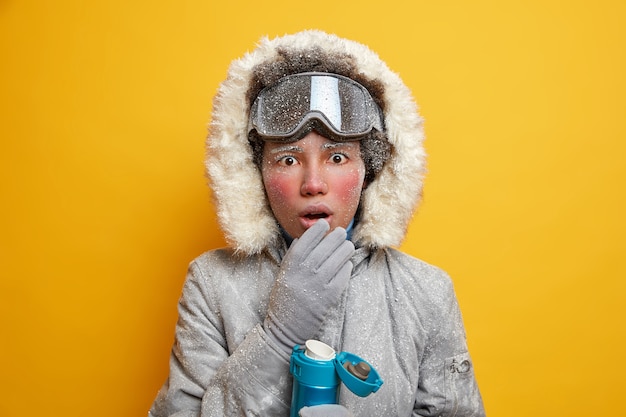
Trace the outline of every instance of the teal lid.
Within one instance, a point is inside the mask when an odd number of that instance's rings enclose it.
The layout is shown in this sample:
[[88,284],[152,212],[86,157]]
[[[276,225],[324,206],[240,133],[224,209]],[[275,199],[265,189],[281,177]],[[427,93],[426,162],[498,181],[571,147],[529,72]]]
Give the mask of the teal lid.
[[363,359],[356,355],[348,352],[341,352],[335,357],[334,362],[335,369],[339,377],[349,390],[358,396],[365,397],[372,393],[377,391],[383,383],[383,381],[378,373],[373,366]]

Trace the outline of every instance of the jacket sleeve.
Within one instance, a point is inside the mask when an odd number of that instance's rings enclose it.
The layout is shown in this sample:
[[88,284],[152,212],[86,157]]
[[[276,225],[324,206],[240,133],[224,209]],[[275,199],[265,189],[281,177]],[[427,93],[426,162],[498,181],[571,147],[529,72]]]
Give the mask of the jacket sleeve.
[[433,310],[438,313],[430,318],[431,323],[439,323],[438,327],[428,338],[423,357],[420,364],[418,387],[413,415],[427,417],[435,416],[456,417],[484,417],[485,413],[483,404],[474,373],[473,364],[468,351],[465,332],[459,307],[450,279],[446,276],[444,286],[437,291],[442,297],[437,303],[442,308]]
[[260,325],[254,326],[233,352],[229,353],[217,304],[200,269],[192,263],[183,290],[179,305],[179,317],[176,328],[176,335],[170,358],[170,375],[156,397],[148,417],[217,416],[288,415],[291,392],[291,379],[289,375],[289,358],[267,338]]

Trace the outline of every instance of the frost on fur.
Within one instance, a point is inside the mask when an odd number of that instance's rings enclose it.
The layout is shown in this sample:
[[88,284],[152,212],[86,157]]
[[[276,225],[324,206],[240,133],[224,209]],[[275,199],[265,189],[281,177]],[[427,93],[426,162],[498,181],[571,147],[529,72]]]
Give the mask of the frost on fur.
[[422,120],[409,90],[400,79],[377,55],[364,45],[319,31],[305,31],[272,39],[262,38],[257,48],[231,64],[227,76],[214,99],[213,112],[207,143],[207,173],[217,209],[219,221],[229,243],[235,250],[250,254],[259,252],[276,239],[279,233],[279,228],[268,204],[254,152],[247,135],[248,114],[251,103],[261,89],[288,74],[309,71],[331,72],[350,77],[365,86],[383,111],[386,125],[385,140],[391,145],[384,150],[376,140],[362,145],[370,148],[366,165],[374,171],[363,194],[353,237],[357,244],[372,247],[396,246],[400,244],[405,235],[408,224],[421,197],[424,160]]

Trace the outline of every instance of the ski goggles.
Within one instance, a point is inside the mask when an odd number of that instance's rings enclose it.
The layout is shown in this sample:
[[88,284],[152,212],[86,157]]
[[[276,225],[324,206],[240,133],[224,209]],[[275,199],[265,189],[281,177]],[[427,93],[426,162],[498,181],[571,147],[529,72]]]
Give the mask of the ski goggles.
[[268,141],[287,142],[298,140],[312,130],[337,141],[347,141],[358,140],[375,129],[382,132],[384,128],[382,112],[365,87],[349,78],[332,73],[306,72],[283,77],[277,83],[265,88],[258,94],[251,107],[248,129],[249,133],[255,130],[261,138]]

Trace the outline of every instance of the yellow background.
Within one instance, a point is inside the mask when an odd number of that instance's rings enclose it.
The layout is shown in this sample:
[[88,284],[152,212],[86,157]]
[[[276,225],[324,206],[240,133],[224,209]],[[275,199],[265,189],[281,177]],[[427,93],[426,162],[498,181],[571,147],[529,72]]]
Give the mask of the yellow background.
[[331,1],[158,1],[0,0],[0,167],[1,171],[0,245],[0,416],[144,416],[165,377],[176,316],[176,305],[188,262],[203,251],[223,245],[203,175],[203,145],[212,97],[231,60],[250,50],[261,35],[275,36],[305,28],[320,28],[370,45],[411,87],[426,119],[429,168],[424,202],[412,225],[403,250],[446,269],[454,278],[487,411],[490,417],[621,415],[624,407],[625,284],[626,80],[626,4],[623,0]]

